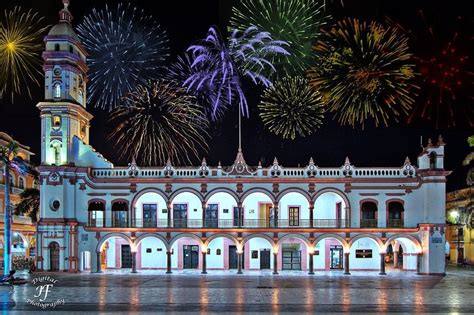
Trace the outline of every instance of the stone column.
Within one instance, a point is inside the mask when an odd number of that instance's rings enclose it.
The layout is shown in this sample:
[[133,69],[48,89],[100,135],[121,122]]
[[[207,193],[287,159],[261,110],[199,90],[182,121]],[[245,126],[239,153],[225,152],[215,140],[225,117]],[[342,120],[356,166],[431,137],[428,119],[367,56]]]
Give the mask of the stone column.
[[242,204],[240,201],[237,206],[238,206],[238,226],[240,229],[243,225],[243,217],[242,208]]
[[273,253],[274,257],[273,262],[273,273],[274,275],[278,274],[278,253]]
[[202,270],[201,274],[207,274],[206,258],[207,254],[204,250],[202,253]]
[[243,252],[237,252],[237,260],[238,270],[237,274],[241,274],[243,273],[242,270],[243,269],[242,266],[243,265],[242,256]]
[[137,273],[136,266],[136,251],[132,251],[132,269],[131,273]]
[[167,227],[170,228],[173,226],[172,223],[171,213],[172,209],[171,203],[168,203],[167,206]]
[[394,268],[398,268],[399,267],[398,264],[398,256],[399,252],[397,251],[392,252],[394,253],[393,257],[394,261]]
[[421,275],[421,263],[422,253],[417,253],[416,259],[417,273],[419,275]]
[[166,252],[167,256],[167,269],[166,274],[170,274],[172,273],[171,268],[171,250],[169,250]]
[[344,274],[346,275],[350,275],[349,264],[349,259],[350,253],[344,253]]
[[314,204],[310,204],[309,207],[309,213],[310,225],[309,223],[310,228],[313,228],[314,226],[314,221],[313,223],[314,219]]
[[309,270],[308,274],[310,275],[314,275],[314,270],[313,261],[314,253],[309,253]]
[[101,252],[96,252],[97,258],[97,273],[102,273],[101,264]]
[[379,275],[386,275],[385,268],[385,256],[386,254],[384,253],[380,253],[380,270]]

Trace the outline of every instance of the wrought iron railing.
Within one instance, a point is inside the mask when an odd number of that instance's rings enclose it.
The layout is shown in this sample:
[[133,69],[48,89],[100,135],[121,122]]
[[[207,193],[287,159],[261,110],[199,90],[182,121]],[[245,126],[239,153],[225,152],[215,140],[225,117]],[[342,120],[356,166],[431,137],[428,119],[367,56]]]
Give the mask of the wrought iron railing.
[[360,222],[360,227],[363,228],[374,228],[378,226],[377,219],[361,219]]
[[404,220],[402,219],[388,219],[387,222],[387,227],[397,228],[404,227]]
[[[152,220],[148,219],[136,219],[129,221],[117,220],[105,223],[101,220],[95,220],[91,219],[86,226],[90,227],[101,228],[125,227],[138,228],[218,228],[239,228],[238,221],[231,219],[223,219],[219,220],[211,219],[173,219],[169,222],[165,219]],[[297,220],[290,220],[286,219],[280,220],[248,219],[244,219],[239,227],[248,229],[269,228],[345,228],[350,227],[349,220],[325,219],[314,219],[312,226],[310,220],[303,219]]]

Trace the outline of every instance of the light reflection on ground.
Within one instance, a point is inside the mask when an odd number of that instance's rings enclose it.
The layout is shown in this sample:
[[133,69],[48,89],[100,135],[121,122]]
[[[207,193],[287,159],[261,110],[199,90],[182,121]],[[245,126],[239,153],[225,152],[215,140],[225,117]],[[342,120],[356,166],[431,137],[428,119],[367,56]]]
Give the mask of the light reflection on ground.
[[[174,311],[199,312],[299,312],[403,312],[474,313],[474,271],[449,269],[446,277],[418,276],[411,272],[390,271],[387,276],[380,276],[375,272],[354,272],[349,276],[345,276],[340,272],[318,272],[313,277],[303,273],[281,273],[275,276],[268,272],[248,272],[242,276],[229,271],[221,272],[214,271],[202,276],[198,271],[177,272],[169,276],[161,271],[143,271],[133,275],[125,271],[109,272],[102,274],[68,274],[64,273],[48,274],[59,280],[59,284],[52,288],[47,300],[64,299],[66,305],[58,307],[57,311],[151,311],[155,312]],[[1,286],[2,309],[10,314],[41,310],[25,302],[35,295],[35,286],[29,283],[22,286],[15,286],[13,290],[7,286]]]

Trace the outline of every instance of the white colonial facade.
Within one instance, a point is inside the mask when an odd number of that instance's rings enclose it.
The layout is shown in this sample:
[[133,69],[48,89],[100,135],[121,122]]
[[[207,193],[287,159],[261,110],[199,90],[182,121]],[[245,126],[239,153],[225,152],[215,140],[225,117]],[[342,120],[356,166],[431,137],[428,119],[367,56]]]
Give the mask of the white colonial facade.
[[204,160],[198,167],[173,167],[169,162],[165,167],[141,168],[133,162],[126,167],[115,167],[89,146],[89,122],[92,117],[86,110],[85,89],[87,78],[86,54],[70,24],[71,16],[66,7],[61,13],[61,22],[52,28],[45,40],[45,101],[38,104],[42,118],[41,217],[37,231],[37,263],[40,270],[90,271],[95,272],[118,268],[130,268],[131,272],[143,269],[162,269],[167,271],[196,268],[203,271],[235,269],[239,273],[248,270],[271,269],[275,274],[282,270],[303,270],[311,274],[316,270],[340,270],[348,274],[353,270],[373,270],[385,275],[387,262],[393,267],[416,271],[421,274],[445,274],[444,242],[445,214],[445,184],[448,171],[444,170],[444,144],[441,137],[435,145],[430,141],[420,154],[416,166],[407,159],[398,167],[355,167],[347,158],[340,167],[318,167],[311,158],[307,166],[298,168],[284,167],[276,160],[268,167],[251,167],[246,164],[241,151],[231,167],[209,167]]

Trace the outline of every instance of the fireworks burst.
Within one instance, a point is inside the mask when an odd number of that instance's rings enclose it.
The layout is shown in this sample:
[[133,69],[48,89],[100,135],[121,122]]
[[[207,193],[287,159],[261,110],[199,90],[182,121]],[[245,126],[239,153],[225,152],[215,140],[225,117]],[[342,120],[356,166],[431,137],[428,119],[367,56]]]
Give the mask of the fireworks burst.
[[344,19],[324,33],[325,40],[321,40],[313,47],[316,53],[316,64],[308,73],[311,86],[322,93],[324,101],[341,125],[352,125],[361,124],[362,129],[367,119],[372,118],[377,126],[382,123],[387,126],[390,118],[397,120],[398,116],[408,113],[414,101],[414,91],[416,87],[410,82],[414,75],[414,65],[410,64],[411,55],[408,51],[408,39],[392,27],[387,27],[375,22],[361,22],[356,19]]
[[3,19],[0,22],[0,59],[2,63],[0,71],[0,98],[3,98],[6,94],[10,94],[13,103],[14,96],[21,94],[24,89],[31,99],[31,91],[30,89],[32,85],[40,85],[39,79],[43,74],[41,71],[42,60],[40,55],[43,50],[43,36],[48,27],[44,23],[43,17],[39,17],[37,13],[31,10],[25,11],[20,7],[16,7],[10,11],[5,11]]
[[429,23],[423,11],[419,10],[418,15],[422,25],[409,30],[389,18],[388,22],[395,26],[409,36],[414,45],[419,45],[420,54],[415,57],[420,75],[418,79],[421,87],[420,101],[416,103],[408,119],[408,123],[412,123],[420,118],[434,123],[436,128],[445,127],[455,127],[457,122],[466,121],[470,127],[474,127],[474,109],[472,105],[473,95],[473,80],[474,72],[472,63],[468,52],[472,50],[473,39],[472,34],[472,21],[458,17],[457,23],[451,23],[453,27],[462,30],[451,32],[443,23],[443,33],[451,34],[447,40],[436,35],[435,27]]
[[106,5],[105,9],[99,11],[95,9],[87,16],[83,20],[77,29],[82,42],[90,54],[88,60],[90,69],[89,74],[90,81],[88,101],[98,107],[111,110],[119,104],[119,99],[134,89],[137,84],[144,84],[151,79],[155,79],[160,72],[168,53],[168,41],[166,33],[155,21],[142,10],[126,5],[118,4],[117,8],[110,8]]
[[321,126],[324,115],[324,107],[320,93],[311,88],[305,78],[297,77],[286,77],[281,80],[277,81],[265,90],[262,101],[258,106],[263,123],[273,133],[280,136],[284,139],[290,139],[294,140],[297,136],[304,137],[309,135]]
[[242,33],[237,31],[232,32],[228,42],[224,41],[217,30],[211,27],[206,38],[199,43],[188,48],[193,60],[191,67],[195,68],[184,84],[193,94],[200,93],[206,95],[212,107],[212,112],[214,116],[220,108],[225,108],[231,105],[237,97],[242,112],[248,116],[248,110],[247,101],[242,86],[242,78],[247,77],[255,84],[262,84],[268,87],[272,82],[262,73],[266,70],[275,71],[270,59],[275,55],[288,53],[284,48],[287,44],[281,41],[273,40],[269,33],[259,31],[254,27],[250,27]]
[[199,151],[207,151],[208,147],[206,142],[208,122],[202,112],[202,108],[197,103],[195,98],[186,94],[185,90],[174,83],[162,80],[150,82],[146,85],[140,85],[132,92],[122,98],[123,104],[115,109],[111,115],[110,122],[116,127],[108,137],[115,142],[119,152],[119,158],[136,159],[139,164],[147,166],[158,165],[164,165],[169,157],[173,164],[191,164],[192,158],[199,158]]
[[270,33],[273,38],[289,43],[288,50],[291,54],[276,56],[273,61],[274,65],[286,74],[295,75],[303,75],[309,67],[312,53],[312,45],[320,34],[320,28],[326,23],[328,16],[324,11],[324,4],[317,0],[273,0],[265,1],[241,0],[232,8],[232,16],[230,22],[232,29],[236,29],[244,31],[251,26],[255,26],[259,29]]

